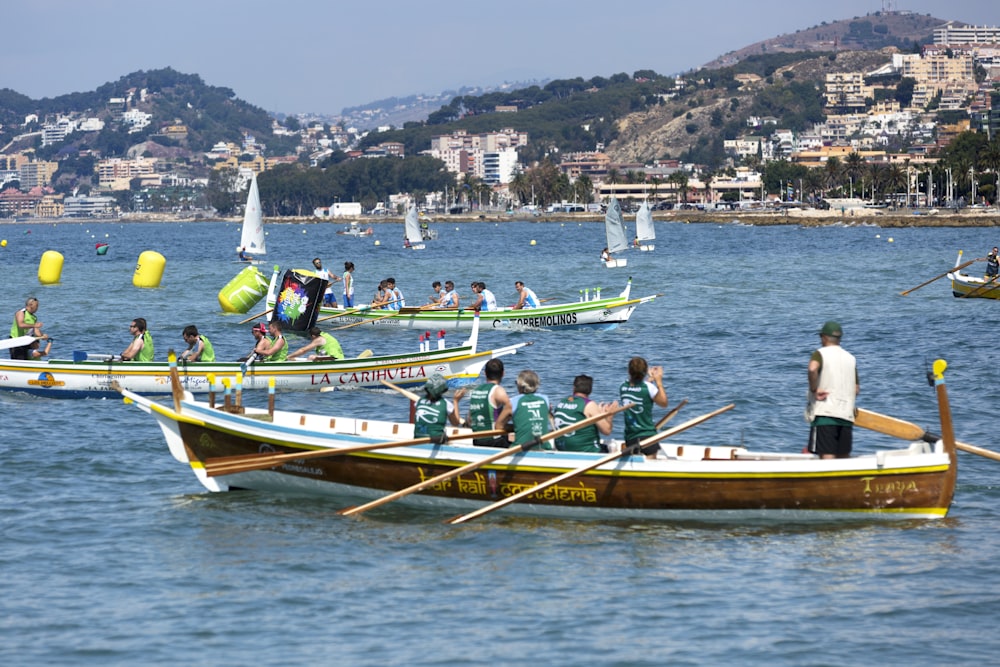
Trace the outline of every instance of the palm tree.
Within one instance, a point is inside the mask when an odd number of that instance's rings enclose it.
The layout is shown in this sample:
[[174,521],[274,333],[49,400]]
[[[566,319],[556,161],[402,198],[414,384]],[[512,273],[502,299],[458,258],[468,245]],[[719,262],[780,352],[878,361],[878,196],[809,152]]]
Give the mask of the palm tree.
[[672,173],[668,176],[668,182],[674,185],[676,190],[679,191],[680,195],[678,201],[681,202],[686,202],[687,198],[688,184],[689,180],[687,172],[679,170]]
[[835,156],[831,156],[826,162],[824,169],[826,176],[826,180],[827,188],[831,190],[837,189],[841,186],[843,177],[843,166],[841,160]]
[[856,151],[852,151],[846,158],[844,164],[844,172],[847,177],[851,179],[851,195],[852,199],[854,195],[853,184],[855,181],[859,181],[864,174],[865,170],[865,159]]
[[981,171],[994,173],[995,178],[993,197],[994,203],[1000,205],[1000,172],[1000,137],[995,136],[979,154],[978,166]]
[[907,173],[905,169],[898,164],[891,164],[886,168],[884,176],[884,187],[887,192],[892,195],[892,200],[895,204],[898,200],[897,196],[907,183]]

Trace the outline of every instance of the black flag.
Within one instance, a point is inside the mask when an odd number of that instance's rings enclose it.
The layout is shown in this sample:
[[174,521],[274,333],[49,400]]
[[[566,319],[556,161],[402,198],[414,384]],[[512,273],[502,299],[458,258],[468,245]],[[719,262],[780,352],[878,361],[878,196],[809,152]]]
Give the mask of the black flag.
[[287,270],[283,276],[274,309],[274,315],[282,325],[285,330],[304,332],[314,326],[319,312],[323,294],[327,285],[327,281],[316,276],[291,270]]

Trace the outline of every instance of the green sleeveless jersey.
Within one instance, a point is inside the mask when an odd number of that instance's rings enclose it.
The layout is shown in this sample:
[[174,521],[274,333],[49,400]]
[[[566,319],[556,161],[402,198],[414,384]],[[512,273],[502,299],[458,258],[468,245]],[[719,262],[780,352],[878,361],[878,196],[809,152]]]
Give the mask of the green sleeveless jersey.
[[143,340],[143,347],[135,357],[135,361],[146,362],[154,360],[154,345],[152,337],[148,330],[142,334]]
[[624,436],[626,441],[645,438],[654,435],[656,431],[652,416],[652,409],[653,401],[647,383],[643,382],[638,385],[633,385],[626,381],[620,387],[619,393],[622,404],[629,402],[633,406],[624,412]]
[[[514,444],[523,444],[549,432],[549,424],[548,403],[545,398],[536,394],[524,394],[519,397],[513,415],[513,420],[515,437]],[[541,444],[540,449],[553,449],[554,445],[550,441],[546,441]]]
[[414,431],[415,437],[434,437],[441,436],[444,432],[448,417],[448,402],[443,398],[433,402],[425,397],[418,400],[415,406]]
[[[600,436],[596,425],[590,424],[574,431],[562,437],[556,439],[556,448],[567,451],[594,452],[600,451]],[[586,418],[584,412],[589,399],[577,396],[572,396],[558,402],[553,411],[555,429],[560,429],[578,423]]]
[[488,382],[476,386],[470,392],[469,416],[470,426],[474,432],[492,430],[495,422],[495,409],[490,403],[489,398],[493,390],[498,385]]

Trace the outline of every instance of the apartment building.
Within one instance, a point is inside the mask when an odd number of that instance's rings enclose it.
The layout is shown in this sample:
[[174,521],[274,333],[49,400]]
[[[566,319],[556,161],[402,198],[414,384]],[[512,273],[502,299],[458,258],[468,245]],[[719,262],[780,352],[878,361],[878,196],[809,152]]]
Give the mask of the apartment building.
[[155,175],[156,158],[137,157],[133,159],[112,158],[104,159],[98,162],[97,169],[99,180],[99,187],[103,189],[117,191],[130,189],[130,181],[135,178],[151,177]]
[[830,109],[835,109],[841,112],[860,111],[864,110],[868,99],[874,98],[874,86],[866,85],[864,72],[838,72],[826,74],[826,79],[824,96],[826,101],[825,106]]
[[451,134],[432,137],[430,150],[426,153],[442,160],[449,171],[458,174],[469,174],[496,184],[507,183],[516,171],[516,149],[528,143],[528,133],[506,128],[496,132],[480,134],[470,134],[462,129]]
[[1000,27],[992,26],[956,26],[952,21],[935,29],[933,35],[934,44],[947,45],[976,44],[991,44],[1000,43]]
[[38,161],[32,161],[30,162],[22,163],[19,169],[20,181],[20,189],[26,191],[36,188],[48,186],[51,182],[52,176],[58,169],[58,162]]

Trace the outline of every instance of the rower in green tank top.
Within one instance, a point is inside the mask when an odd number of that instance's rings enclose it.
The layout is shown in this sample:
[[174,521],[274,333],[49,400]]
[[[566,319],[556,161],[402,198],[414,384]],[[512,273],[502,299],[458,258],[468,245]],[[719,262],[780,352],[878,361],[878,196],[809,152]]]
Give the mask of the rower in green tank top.
[[[624,434],[626,446],[636,445],[640,440],[656,434],[656,429],[652,416],[652,408],[653,404],[666,408],[668,404],[666,391],[662,383],[663,369],[658,366],[650,367],[643,357],[633,357],[628,366],[629,380],[620,385],[619,396],[622,404],[632,403],[632,407],[625,411],[625,425]],[[654,444],[643,449],[643,453],[653,457],[659,449],[659,444]]]
[[126,349],[122,352],[121,357],[123,361],[152,361],[154,357],[154,346],[152,337],[147,328],[147,324],[145,318],[134,318],[129,326],[130,333],[133,335],[132,341]]
[[[558,402],[553,410],[553,422],[557,430],[601,414],[618,407],[618,403],[600,404],[590,400],[594,380],[588,375],[579,375],[574,380],[573,395]],[[612,432],[613,416],[609,414],[606,418],[576,430],[555,440],[556,449],[567,451],[594,452],[608,451],[601,443],[601,435],[609,436]]]
[[[423,388],[425,396],[416,401],[414,417],[414,436],[418,438],[426,437],[431,438],[432,442],[441,443],[445,441],[445,429],[448,423],[457,426],[460,422],[457,406],[457,400],[454,404],[444,398],[444,394],[447,390],[447,383],[444,377],[438,373],[434,373],[428,379]],[[455,394],[459,398],[462,391],[460,388]]]
[[[497,429],[505,429],[512,414],[512,407],[510,399],[506,391],[501,385],[504,373],[504,365],[501,359],[491,359],[485,365],[484,372],[487,382],[477,385],[469,391],[469,410],[466,422],[471,429],[478,432]],[[479,446],[507,447],[509,443],[507,436],[473,439],[473,444]],[[456,393],[455,398],[456,404],[462,394]]]
[[[548,433],[551,429],[549,402],[546,396],[535,393],[541,384],[537,373],[531,370],[523,370],[518,375],[516,382],[519,394],[513,401],[514,444],[519,445],[531,442]],[[554,449],[554,445],[549,441],[545,441],[541,444],[540,449]]]
[[319,357],[327,357],[335,359],[343,359],[345,356],[339,342],[332,334],[323,331],[318,327],[313,326],[309,331],[311,341],[304,346],[287,355],[287,359],[292,359],[308,354],[307,358],[311,361],[315,360]]
[[207,337],[198,333],[196,325],[187,325],[181,335],[188,344],[188,348],[180,354],[179,359],[188,361],[199,362],[215,362],[214,348]]
[[255,349],[255,352],[265,361],[283,361],[287,359],[288,347],[287,342],[282,334],[282,326],[276,319],[272,319],[268,325],[268,330],[270,334],[270,338],[262,338]]

